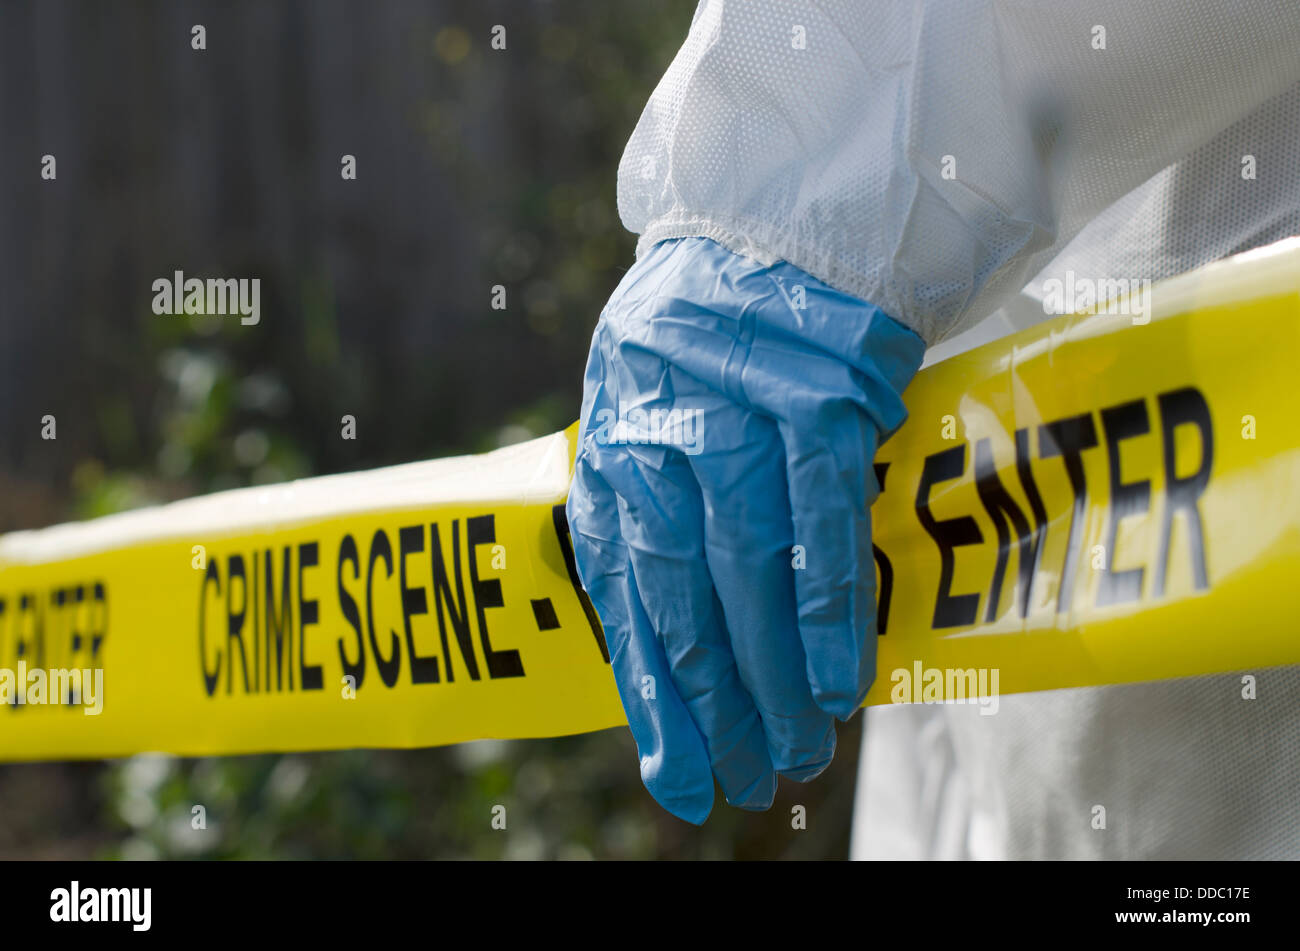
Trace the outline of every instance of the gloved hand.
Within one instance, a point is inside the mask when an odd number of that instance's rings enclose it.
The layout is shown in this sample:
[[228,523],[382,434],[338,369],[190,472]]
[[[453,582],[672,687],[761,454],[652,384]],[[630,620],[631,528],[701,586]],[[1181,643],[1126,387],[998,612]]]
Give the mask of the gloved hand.
[[658,243],[634,263],[610,299],[595,330],[586,376],[574,480],[567,506],[579,575],[603,623],[621,699],[640,753],[642,782],[665,808],[689,822],[702,823],[713,807],[715,775],[729,803],[752,810],[771,807],[778,773],[806,782],[827,768],[835,750],[834,716],[847,720],[861,704],[875,674],[875,586],[869,508],[879,492],[871,463],[877,447],[907,416],[900,395],[919,367],[925,347],[921,338],[876,308],[829,287],[787,262],[765,267],[706,238],[681,238]]

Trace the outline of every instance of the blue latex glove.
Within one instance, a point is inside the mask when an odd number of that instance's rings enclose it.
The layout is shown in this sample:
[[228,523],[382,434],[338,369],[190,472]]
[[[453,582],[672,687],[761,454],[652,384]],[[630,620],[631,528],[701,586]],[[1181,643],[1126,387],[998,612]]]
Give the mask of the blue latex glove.
[[703,237],[661,241],[635,262],[609,300],[595,331],[586,376],[574,480],[567,506],[579,574],[604,625],[621,699],[640,753],[642,781],[658,802],[682,819],[702,824],[713,807],[715,775],[729,803],[752,810],[771,807],[778,773],[806,782],[827,768],[835,750],[834,716],[846,720],[858,709],[875,674],[875,586],[869,508],[879,492],[871,463],[876,449],[907,417],[900,394],[920,365],[925,347],[921,338],[874,307],[833,289],[786,262],[766,268]]

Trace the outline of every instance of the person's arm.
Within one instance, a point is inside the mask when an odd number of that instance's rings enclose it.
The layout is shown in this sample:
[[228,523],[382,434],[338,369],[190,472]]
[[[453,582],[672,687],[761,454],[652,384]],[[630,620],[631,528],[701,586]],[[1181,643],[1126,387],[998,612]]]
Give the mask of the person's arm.
[[580,574],[606,629],[615,675],[651,793],[675,814],[700,823],[712,808],[714,776],[731,802],[753,809],[771,805],[778,773],[806,781],[826,767],[835,749],[832,717],[851,717],[875,677],[875,596],[869,508],[879,491],[871,464],[876,449],[906,418],[901,395],[929,345],[977,320],[1022,286],[1040,262],[1107,205],[1300,78],[1300,16],[1291,0],[1144,0],[927,0],[869,3],[858,0],[704,0],[687,40],[648,104],[619,166],[619,206],[625,225],[641,235],[637,261],[609,301],[594,333],[569,512]]
[[655,91],[624,153],[619,175],[619,209],[626,227],[643,236],[641,247],[678,234],[708,234],[737,252],[786,260],[879,307],[934,343],[990,313],[1103,208],[1300,79],[1300,8],[1291,0],[934,0],[867,2],[860,0],[703,0],[686,41]]

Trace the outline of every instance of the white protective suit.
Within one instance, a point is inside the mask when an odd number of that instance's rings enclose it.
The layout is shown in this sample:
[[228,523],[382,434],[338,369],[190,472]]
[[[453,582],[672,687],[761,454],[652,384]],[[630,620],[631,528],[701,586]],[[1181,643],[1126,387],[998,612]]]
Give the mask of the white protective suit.
[[[855,858],[1300,858],[1300,667],[1256,671],[1258,698],[1243,702],[1239,674],[1154,683],[1065,690],[1002,697],[996,717],[968,716],[978,708],[957,705],[876,707],[866,710],[851,853]],[[1017,298],[976,327],[928,351],[931,363],[1043,318],[1043,281],[1066,274],[1129,275],[1157,280],[1228,255],[1300,233],[1300,91],[1298,84],[1117,203],[1090,224]],[[1251,155],[1270,170],[1251,181],[1240,176],[1242,155]],[[1107,830],[1091,828],[1092,807],[1107,807]]]
[[[784,259],[891,314],[932,345],[929,363],[1043,318],[1042,281],[1063,273],[1157,279],[1300,232],[1300,4],[1295,0],[701,0],[685,42],[642,114],[620,163],[618,197],[623,224],[641,236],[638,253],[664,238],[701,234],[763,262]],[[1003,697],[998,716],[980,717],[975,706],[888,706],[867,714],[853,840],[854,857],[1296,857],[1300,850],[1300,668],[1260,673],[1258,702],[1242,703],[1236,676]],[[1089,822],[1094,804],[1107,805],[1108,829],[1095,832]]]

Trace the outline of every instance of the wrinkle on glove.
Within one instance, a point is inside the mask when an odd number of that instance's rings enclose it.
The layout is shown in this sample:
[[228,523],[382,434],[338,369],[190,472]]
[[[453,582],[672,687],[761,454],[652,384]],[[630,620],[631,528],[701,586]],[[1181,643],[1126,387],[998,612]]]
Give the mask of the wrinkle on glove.
[[870,304],[849,297],[785,262],[766,267],[703,237],[662,241],[640,256],[611,297],[595,330],[586,375],[574,479],[567,506],[579,574],[604,626],[620,696],[639,751],[643,782],[658,802],[676,815],[699,825],[712,810],[715,777],[729,803],[749,810],[771,807],[778,773],[805,782],[827,768],[835,750],[834,718],[847,719],[860,706],[875,675],[875,588],[869,507],[880,492],[871,466],[876,449],[907,417],[900,395],[924,356],[923,340]]

